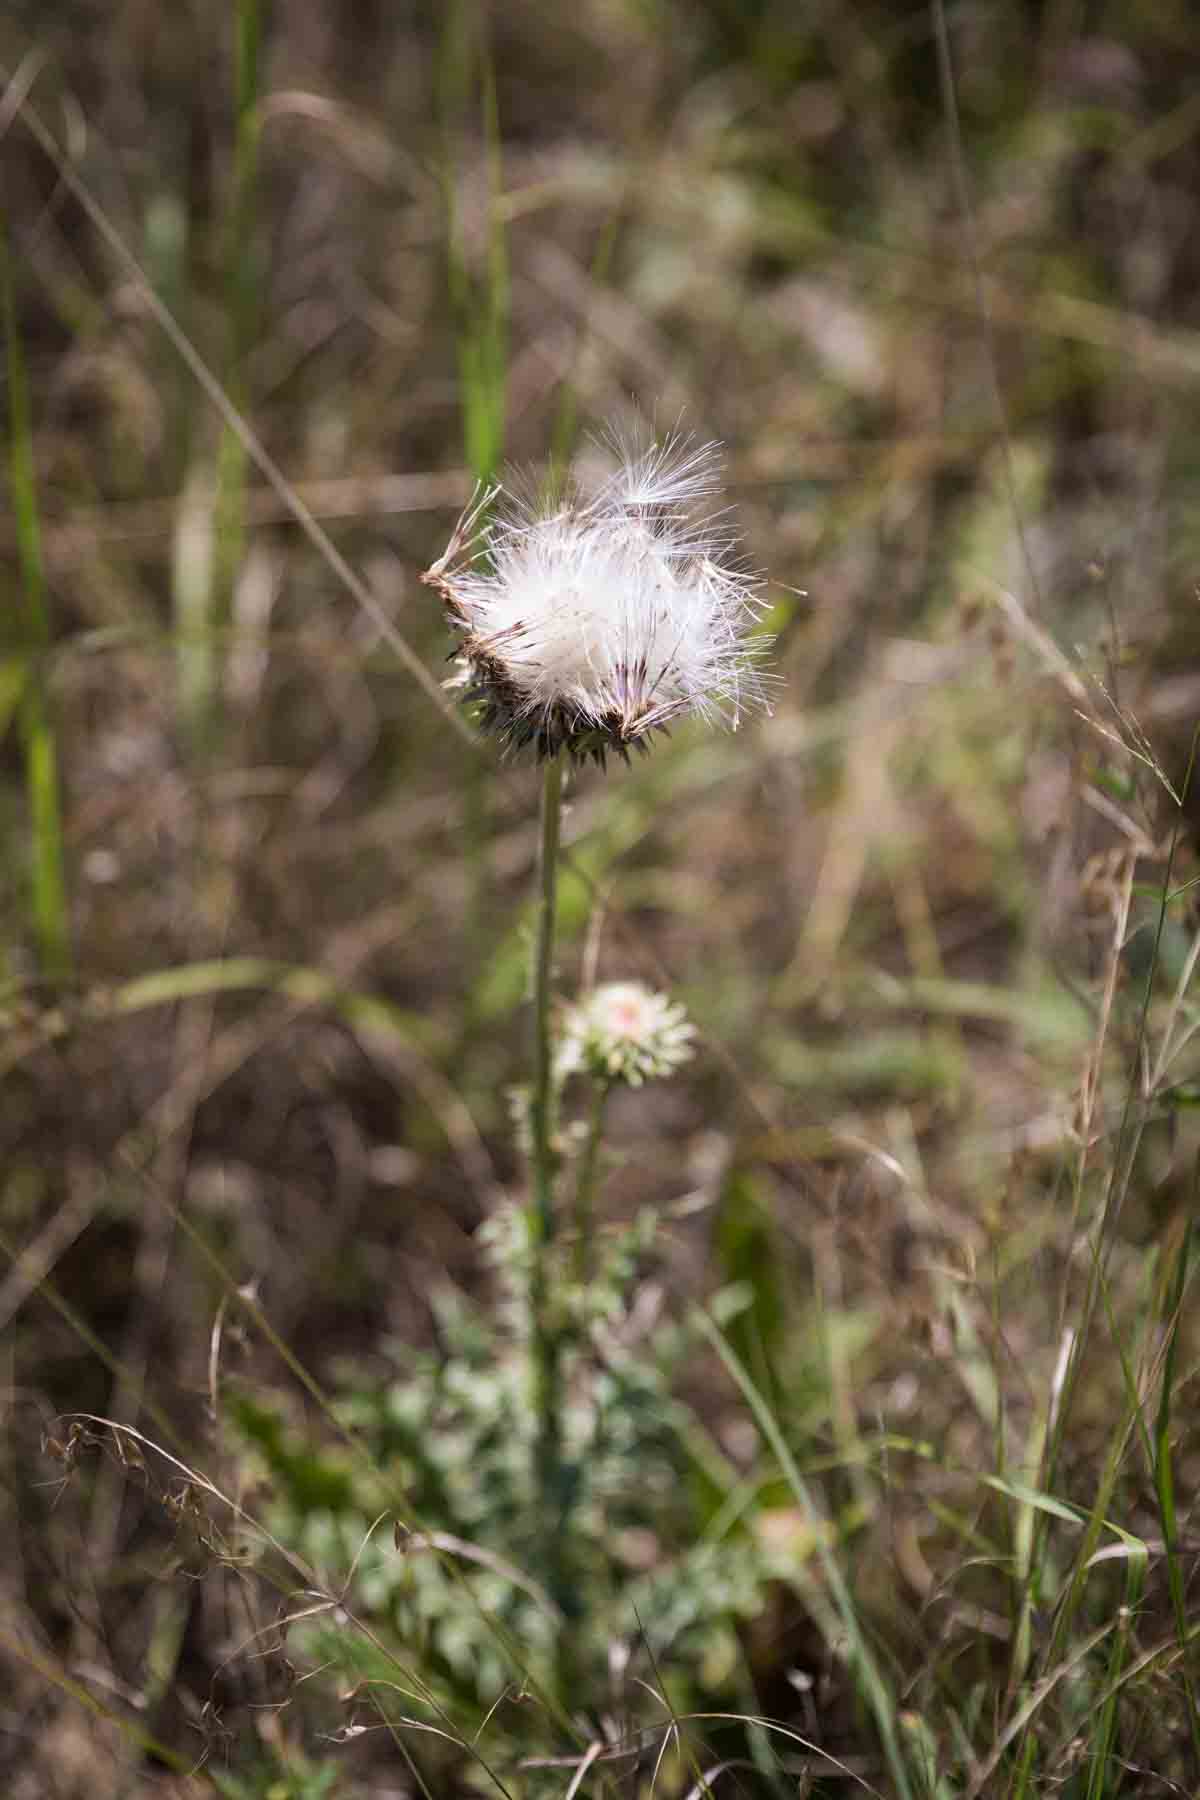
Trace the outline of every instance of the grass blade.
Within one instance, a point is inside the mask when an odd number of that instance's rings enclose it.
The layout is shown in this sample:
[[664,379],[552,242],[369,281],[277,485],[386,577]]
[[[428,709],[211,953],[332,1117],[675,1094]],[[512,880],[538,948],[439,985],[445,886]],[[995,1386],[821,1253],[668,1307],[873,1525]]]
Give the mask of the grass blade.
[[828,1545],[825,1519],[803,1478],[777,1420],[756,1385],[712,1319],[698,1308],[694,1316],[700,1330],[716,1351],[744,1397],[812,1531],[825,1578],[849,1642],[852,1674],[875,1720],[889,1769],[901,1800],[915,1800],[900,1740],[896,1701],[862,1631],[850,1590],[835,1556]]
[[[1200,1780],[1200,1723],[1194,1679],[1189,1664],[1187,1604],[1177,1545],[1178,1531],[1171,1446],[1172,1398],[1179,1330],[1193,1228],[1191,1216],[1184,1221],[1165,1309],[1167,1338],[1162,1371],[1159,1407],[1155,1426],[1153,1463],[1155,1488],[1163,1534],[1171,1606],[1181,1653],[1181,1670],[1186,1698],[1196,1777]],[[1200,1163],[1194,1186],[1200,1186]]]
[[58,748],[45,671],[51,634],[41,543],[27,377],[17,319],[10,246],[0,217],[0,303],[6,347],[9,429],[9,477],[24,605],[16,610],[16,641],[11,647],[21,668],[18,722],[24,764],[30,839],[30,916],[41,972],[49,979],[61,983],[71,971],[70,932],[61,811]]

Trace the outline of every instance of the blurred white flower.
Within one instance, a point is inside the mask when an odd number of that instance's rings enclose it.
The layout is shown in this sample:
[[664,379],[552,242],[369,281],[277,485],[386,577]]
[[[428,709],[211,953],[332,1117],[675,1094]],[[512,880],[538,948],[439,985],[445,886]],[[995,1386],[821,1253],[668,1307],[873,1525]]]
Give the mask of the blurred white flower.
[[478,705],[481,724],[515,749],[532,743],[542,758],[564,751],[580,760],[646,748],[651,735],[687,713],[735,727],[747,706],[766,706],[768,678],[759,669],[767,641],[751,634],[762,609],[755,580],[732,560],[733,534],[725,515],[702,510],[720,492],[720,447],[675,435],[641,450],[615,444],[620,466],[589,498],[575,476],[558,503],[504,499],[489,517],[500,488],[478,495],[459,521],[444,554],[422,578],[440,593],[459,640],[466,697]]
[[560,1076],[583,1070],[602,1082],[623,1081],[635,1087],[647,1079],[667,1075],[692,1057],[695,1028],[688,1020],[683,1006],[636,981],[601,984],[565,1010],[559,1042],[558,1066]]

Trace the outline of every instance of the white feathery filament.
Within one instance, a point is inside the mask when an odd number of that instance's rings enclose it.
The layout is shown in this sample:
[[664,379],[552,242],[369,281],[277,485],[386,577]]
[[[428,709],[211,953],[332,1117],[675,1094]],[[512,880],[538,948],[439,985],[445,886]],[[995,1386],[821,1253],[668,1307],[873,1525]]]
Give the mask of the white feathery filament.
[[465,661],[471,697],[481,702],[484,722],[514,746],[534,741],[540,753],[602,758],[609,748],[623,755],[686,713],[735,727],[746,706],[766,706],[766,679],[758,668],[766,644],[751,635],[761,610],[756,581],[731,561],[732,534],[722,515],[696,515],[695,508],[720,490],[720,446],[675,436],[644,449],[623,452],[616,471],[589,499],[574,482],[565,498],[553,506],[507,502],[483,524],[498,489],[476,497],[456,528],[446,552],[424,577],[442,594]]

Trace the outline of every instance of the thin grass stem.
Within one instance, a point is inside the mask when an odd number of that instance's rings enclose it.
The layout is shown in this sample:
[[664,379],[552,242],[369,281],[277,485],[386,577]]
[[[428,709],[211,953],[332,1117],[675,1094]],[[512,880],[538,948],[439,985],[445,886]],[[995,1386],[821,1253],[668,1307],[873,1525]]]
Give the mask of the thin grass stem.
[[[1172,1406],[1180,1321],[1182,1314],[1193,1228],[1192,1217],[1185,1218],[1164,1311],[1167,1334],[1158,1411],[1155,1425],[1153,1465],[1155,1489],[1164,1541],[1169,1594],[1181,1652],[1181,1672],[1186,1698],[1195,1777],[1200,1778],[1200,1712],[1188,1652],[1187,1596],[1179,1558],[1178,1527],[1171,1442]],[[1193,1205],[1200,1180],[1200,1164],[1193,1185]]]
[[896,1701],[886,1677],[876,1661],[861,1626],[852,1593],[831,1546],[828,1524],[803,1478],[774,1413],[714,1321],[700,1308],[693,1315],[696,1325],[718,1355],[744,1397],[811,1530],[828,1593],[843,1630],[856,1685],[873,1716],[896,1794],[903,1800],[916,1800],[899,1731]]

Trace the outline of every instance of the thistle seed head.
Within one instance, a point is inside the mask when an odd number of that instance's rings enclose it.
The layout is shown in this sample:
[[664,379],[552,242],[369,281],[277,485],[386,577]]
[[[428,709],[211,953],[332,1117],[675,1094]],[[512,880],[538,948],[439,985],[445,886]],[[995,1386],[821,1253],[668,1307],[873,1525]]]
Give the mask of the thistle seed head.
[[565,752],[578,762],[647,748],[652,735],[688,713],[735,728],[747,707],[766,707],[768,680],[760,666],[767,642],[751,634],[762,609],[757,580],[737,565],[728,518],[705,508],[720,491],[720,446],[675,435],[643,449],[617,444],[618,469],[590,495],[575,476],[557,501],[521,501],[497,488],[478,493],[456,526],[445,552],[422,578],[440,594],[460,645],[458,686],[477,709],[478,722],[514,751],[531,744],[542,758]]

